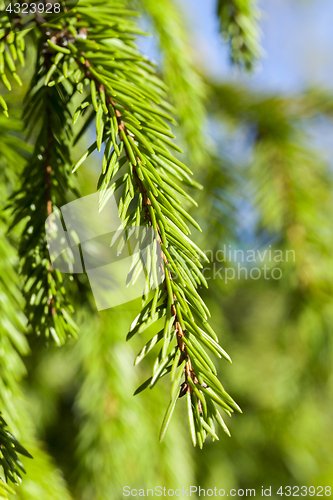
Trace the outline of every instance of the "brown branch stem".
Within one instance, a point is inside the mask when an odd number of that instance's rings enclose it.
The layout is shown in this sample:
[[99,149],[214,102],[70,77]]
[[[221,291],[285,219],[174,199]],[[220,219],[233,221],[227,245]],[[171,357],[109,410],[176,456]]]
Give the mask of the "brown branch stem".
[[[189,355],[187,351],[185,342],[183,340],[184,334],[179,321],[174,303],[172,303],[171,309],[172,315],[175,319],[175,327],[177,338],[177,344],[182,354],[188,358],[184,369],[186,389],[192,393],[192,389],[187,381],[187,377],[190,377],[196,384],[198,380],[193,369]],[[116,104],[111,96],[108,95],[104,85],[100,83],[96,77],[89,71],[90,63],[87,59],[85,59],[84,68],[86,77],[91,80],[95,80],[96,89],[105,93],[105,97],[113,108],[118,124],[118,134],[119,140],[123,142],[121,131],[123,131],[130,140],[135,140],[128,132],[120,111],[116,108]],[[132,164],[135,181],[141,194],[142,194],[145,211],[149,225],[152,226],[152,222],[148,206],[152,205],[147,191],[138,175],[134,165]],[[172,280],[171,274],[168,268],[168,261],[166,256],[161,249],[161,256],[166,265],[166,268],[170,279]],[[161,232],[157,224],[158,239],[160,244],[162,244]],[[136,155],[136,160],[141,167],[142,165],[141,160]],[[125,146],[126,154],[129,160],[131,160]],[[177,299],[175,295],[173,297],[173,302]],[[77,60],[78,64],[82,64],[81,61]],[[167,290],[165,281],[164,285]],[[182,359],[181,357],[180,362],[181,364]]]

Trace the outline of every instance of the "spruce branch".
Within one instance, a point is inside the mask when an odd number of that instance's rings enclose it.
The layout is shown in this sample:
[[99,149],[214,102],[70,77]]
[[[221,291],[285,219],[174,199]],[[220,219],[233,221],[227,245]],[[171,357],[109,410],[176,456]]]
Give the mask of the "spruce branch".
[[73,308],[69,302],[61,273],[53,269],[50,262],[45,233],[45,221],[52,212],[54,206],[60,206],[67,202],[68,190],[76,191],[69,175],[71,162],[68,144],[71,133],[70,123],[71,117],[68,107],[70,100],[69,89],[64,86],[50,88],[43,86],[44,79],[52,66],[54,57],[48,48],[43,30],[39,42],[35,75],[26,98],[24,113],[25,126],[30,135],[34,134],[37,127],[34,151],[22,174],[21,184],[12,197],[13,219],[12,227],[25,220],[19,248],[19,255],[21,259],[21,274],[25,277],[24,294],[26,301],[25,311],[29,324],[36,335],[45,337],[46,341],[51,338],[56,344],[63,344],[68,337],[75,336],[77,328],[72,318]]
[[[169,151],[178,151],[170,125],[176,122],[170,114],[173,109],[166,99],[166,87],[157,77],[152,63],[138,51],[132,41],[141,32],[130,18],[132,13],[116,6],[113,2],[103,3],[99,0],[80,2],[74,15],[62,17],[62,36],[46,43],[57,53],[57,64],[53,64],[44,79],[46,87],[56,87],[65,80],[75,86],[79,93],[88,92],[74,114],[74,122],[83,115],[84,123],[76,142],[94,119],[96,127],[96,140],[72,168],[74,172],[92,152],[104,148],[101,176],[98,185],[100,192],[100,211],[114,191],[121,188],[119,212],[124,226],[145,225],[152,227],[158,235],[161,246],[165,283],[155,291],[152,299],[145,298],[145,306],[132,325],[128,338],[144,330],[161,318],[166,322],[157,341],[163,340],[153,368],[152,376],[137,392],[148,386],[153,387],[166,373],[171,373],[171,400],[161,430],[161,440],[165,433],[179,396],[187,394],[188,416],[193,444],[202,446],[208,433],[215,439],[214,419],[228,433],[216,404],[228,414],[239,408],[225,390],[216,376],[216,369],[205,348],[220,357],[230,358],[219,345],[217,336],[208,323],[209,311],[198,292],[198,287],[207,284],[201,270],[205,255],[188,236],[191,232],[189,226],[201,229],[185,208],[189,203],[197,204],[180,185],[201,188],[191,177],[192,171]],[[123,174],[113,183],[112,178],[118,172]]]
[[[7,483],[8,479],[15,484],[19,484],[21,481],[21,472],[25,473],[25,470],[17,454],[21,454],[32,459],[32,456],[21,445],[9,431],[6,422],[0,414],[0,465],[3,469]],[[0,478],[0,494],[4,490],[13,493]]]
[[219,0],[217,9],[220,20],[221,33],[230,46],[230,53],[231,61],[235,64],[246,69],[250,72],[259,58],[261,53],[260,42],[260,30],[258,26],[258,20],[260,16],[260,12],[257,6],[257,0]]

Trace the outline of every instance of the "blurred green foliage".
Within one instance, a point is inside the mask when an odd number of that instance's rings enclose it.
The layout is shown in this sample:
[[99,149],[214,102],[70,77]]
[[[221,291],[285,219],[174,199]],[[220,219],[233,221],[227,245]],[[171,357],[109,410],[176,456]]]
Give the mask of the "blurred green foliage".
[[[152,17],[165,61],[163,71],[175,97],[174,104],[182,104],[180,132],[204,190],[196,196],[200,206],[196,213],[204,232],[196,237],[202,248],[212,251],[214,265],[237,267],[236,262],[219,262],[215,255],[226,245],[238,249],[295,251],[295,261],[277,263],[283,272],[281,280],[234,279],[226,283],[208,270],[210,289],[203,293],[212,313],[213,326],[234,363],[219,366],[227,388],[243,408],[243,415],[237,415],[228,423],[233,437],[221,436],[219,442],[208,443],[203,450],[191,449],[181,401],[164,442],[158,444],[158,435],[168,397],[167,383],[146,393],[133,396],[134,389],[149,375],[147,365],[133,368],[133,360],[144,343],[135,337],[126,345],[125,338],[131,321],[140,308],[139,301],[97,314],[89,294],[84,281],[80,281],[76,298],[77,320],[80,327],[79,338],[63,347],[45,349],[31,341],[29,347],[23,334],[25,324],[17,274],[16,235],[6,238],[7,214],[1,217],[1,351],[1,370],[14,374],[9,380],[1,373],[0,401],[6,418],[17,433],[35,459],[23,461],[27,474],[21,487],[16,488],[18,497],[26,500],[53,499],[111,500],[121,498],[123,486],[147,488],[159,485],[173,488],[198,484],[205,488],[256,488],[258,493],[261,486],[333,485],[333,445],[331,426],[333,409],[332,344],[333,335],[332,172],[320,151],[313,147],[309,131],[318,117],[332,118],[333,100],[329,94],[313,89],[300,95],[287,96],[267,95],[227,82],[204,84],[190,59],[180,57],[179,48],[188,45],[175,5],[165,2],[172,12],[165,26],[149,0],[143,2]],[[3,118],[0,122],[2,132],[0,162],[2,200],[10,195],[16,182],[8,166],[14,162],[20,174],[29,149],[20,141],[21,155],[12,159],[6,152],[7,138]],[[83,195],[96,189],[93,158],[78,179]],[[246,139],[245,160],[226,152],[225,144],[235,137],[236,149],[243,147],[236,141],[240,132]],[[242,205],[250,214],[251,236],[246,240],[240,217]],[[206,132],[200,126],[204,121],[213,132],[207,147]],[[15,142],[23,137],[17,120]],[[177,70],[188,61],[184,73],[177,79]],[[84,139],[76,148],[83,151],[90,139]],[[253,265],[276,266],[267,260]]]

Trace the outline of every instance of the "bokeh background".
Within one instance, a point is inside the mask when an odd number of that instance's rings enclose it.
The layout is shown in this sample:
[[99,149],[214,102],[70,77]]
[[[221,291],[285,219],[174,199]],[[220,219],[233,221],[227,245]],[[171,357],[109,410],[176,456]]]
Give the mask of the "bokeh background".
[[[195,213],[204,231],[193,236],[205,251],[210,251],[217,266],[237,267],[238,262],[216,260],[217,250],[270,250],[295,251],[295,261],[277,263],[283,273],[281,279],[234,279],[226,282],[208,270],[210,289],[202,292],[212,312],[213,326],[234,363],[218,361],[221,380],[244,412],[227,420],[232,436],[221,435],[219,442],[208,442],[202,451],[191,447],[184,402],[180,400],[165,440],[159,445],[158,433],[169,398],[169,380],[163,380],[155,389],[133,396],[136,387],[149,376],[151,367],[149,359],[134,369],[133,360],[151,332],[125,343],[126,332],[140,308],[140,300],[98,314],[85,280],[75,308],[81,328],[79,339],[60,349],[37,346],[25,358],[24,397],[27,417],[38,441],[50,458],[44,463],[44,480],[40,475],[40,461],[28,461],[26,476],[17,498],[108,500],[122,498],[122,487],[152,488],[158,485],[173,488],[196,485],[206,488],[257,488],[272,486],[273,493],[281,486],[333,486],[333,442],[332,431],[333,405],[333,202],[332,198],[333,106],[333,3],[329,0],[263,0],[258,4],[261,10],[262,54],[252,75],[231,66],[228,47],[221,38],[215,0],[177,0],[171,11],[166,8],[167,1],[143,0],[142,26],[155,36],[138,40],[141,50],[158,61],[161,73],[170,87],[170,95],[181,115],[177,135],[183,144],[187,159],[205,190],[193,194],[200,204]],[[83,196],[95,191],[101,162],[96,156],[79,173],[77,184]],[[247,268],[277,265],[266,258],[264,262],[246,263]],[[76,148],[77,157],[91,139],[87,135]],[[172,52],[169,36],[179,39],[178,51]]]

